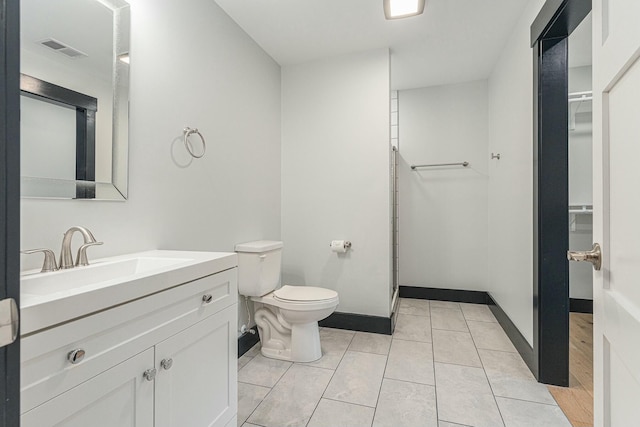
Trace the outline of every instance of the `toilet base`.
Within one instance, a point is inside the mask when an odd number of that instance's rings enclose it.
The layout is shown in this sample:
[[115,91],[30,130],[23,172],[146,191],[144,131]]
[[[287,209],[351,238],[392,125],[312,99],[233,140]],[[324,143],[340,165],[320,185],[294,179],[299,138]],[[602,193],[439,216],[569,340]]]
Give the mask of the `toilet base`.
[[289,324],[282,319],[279,312],[274,313],[270,307],[263,306],[256,311],[256,318],[261,344],[261,352],[264,357],[295,362],[312,362],[322,358],[322,353],[318,325],[317,321],[303,323]]
[[291,336],[291,348],[282,348],[282,346],[274,343],[273,339],[268,343],[261,342],[262,347],[261,350],[262,355],[269,358],[303,363],[316,361],[322,357],[322,353],[318,325],[316,321],[311,323],[292,325]]

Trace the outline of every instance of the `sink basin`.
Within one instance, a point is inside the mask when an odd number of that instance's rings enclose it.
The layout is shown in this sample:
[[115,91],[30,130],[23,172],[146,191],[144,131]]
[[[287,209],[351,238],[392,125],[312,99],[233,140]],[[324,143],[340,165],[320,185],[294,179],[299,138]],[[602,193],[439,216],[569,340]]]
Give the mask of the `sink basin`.
[[151,272],[191,261],[189,258],[169,258],[145,256],[136,256],[134,257],[111,261],[95,262],[88,266],[56,271],[48,273],[37,273],[23,276],[21,280],[21,292],[34,295],[45,295],[94,285],[99,283],[125,279],[133,276]]
[[91,265],[46,273],[35,271],[24,273],[21,277],[21,296],[20,300],[21,316],[21,336],[121,304],[223,271],[237,267],[237,258],[236,253],[175,251],[154,250],[92,261]]

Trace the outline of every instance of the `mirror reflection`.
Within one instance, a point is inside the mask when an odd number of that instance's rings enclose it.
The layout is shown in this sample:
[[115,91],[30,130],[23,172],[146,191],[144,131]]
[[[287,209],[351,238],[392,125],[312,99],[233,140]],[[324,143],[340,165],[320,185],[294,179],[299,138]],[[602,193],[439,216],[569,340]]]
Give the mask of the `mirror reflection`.
[[102,199],[126,199],[127,192],[128,112],[129,38],[129,5],[122,0],[21,0],[21,149],[22,197]]

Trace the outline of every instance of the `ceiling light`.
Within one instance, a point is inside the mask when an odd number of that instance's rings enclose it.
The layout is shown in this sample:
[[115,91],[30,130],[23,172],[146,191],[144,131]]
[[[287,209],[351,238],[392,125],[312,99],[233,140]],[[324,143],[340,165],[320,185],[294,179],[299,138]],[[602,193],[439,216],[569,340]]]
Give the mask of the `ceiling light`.
[[425,0],[383,0],[386,19],[396,19],[409,17],[422,14],[425,6]]

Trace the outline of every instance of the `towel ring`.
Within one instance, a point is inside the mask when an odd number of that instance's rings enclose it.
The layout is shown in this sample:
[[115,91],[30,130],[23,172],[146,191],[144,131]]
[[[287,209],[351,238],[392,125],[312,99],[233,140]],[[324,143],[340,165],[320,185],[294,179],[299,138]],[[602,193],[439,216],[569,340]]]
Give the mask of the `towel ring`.
[[[186,126],[183,131],[184,133],[184,143],[187,150],[192,157],[197,159],[203,157],[206,151],[206,143],[204,138],[200,131],[196,128],[197,129],[192,129]],[[202,142],[202,153],[199,155],[194,154],[192,146],[188,139],[188,137],[193,134],[197,134],[200,138]]]

